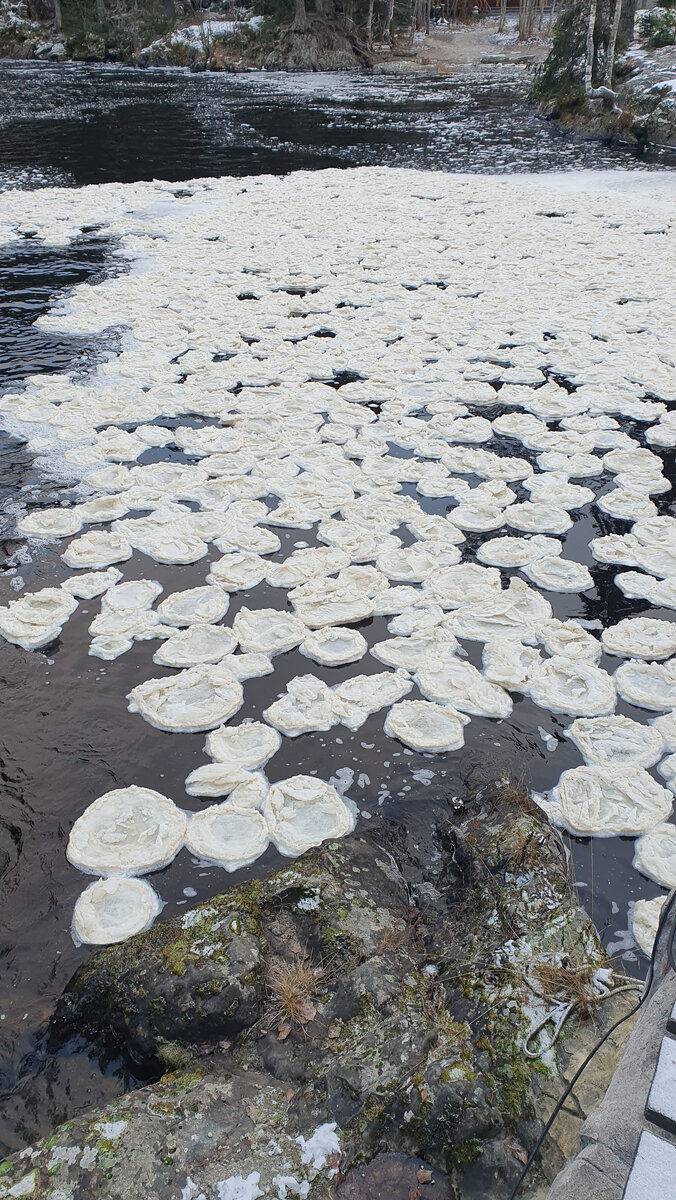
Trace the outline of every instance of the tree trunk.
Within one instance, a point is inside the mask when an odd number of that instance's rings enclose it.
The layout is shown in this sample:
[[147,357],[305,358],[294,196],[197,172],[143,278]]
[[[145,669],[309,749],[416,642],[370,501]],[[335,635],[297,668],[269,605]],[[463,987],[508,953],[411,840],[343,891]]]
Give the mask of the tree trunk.
[[294,18],[293,25],[295,29],[302,30],[306,30],[308,25],[306,9],[305,4],[305,0],[294,0]]
[[594,47],[594,38],[597,10],[597,0],[590,0],[587,30],[586,56],[584,82],[585,92],[588,95],[592,93],[593,87]]
[[634,35],[634,25],[637,6],[637,0],[624,0],[619,25],[619,31],[629,42],[633,41]]
[[96,0],[96,15],[97,21],[101,24],[105,22],[106,16],[104,0]]
[[391,40],[391,27],[393,18],[394,6],[394,0],[388,0],[387,5],[386,17],[385,34],[387,40]]
[[54,0],[54,24],[57,31],[61,31],[62,27],[62,13],[60,0]]
[[612,89],[612,80],[615,56],[616,43],[622,7],[622,0],[615,0],[615,6],[613,16],[612,24],[609,35],[604,83],[607,88]]
[[498,33],[503,33],[505,28],[506,21],[507,5],[506,0],[500,0],[500,15],[498,29]]
[[368,0],[368,5],[366,25],[366,42],[369,49],[372,49],[372,26],[373,22],[374,0]]

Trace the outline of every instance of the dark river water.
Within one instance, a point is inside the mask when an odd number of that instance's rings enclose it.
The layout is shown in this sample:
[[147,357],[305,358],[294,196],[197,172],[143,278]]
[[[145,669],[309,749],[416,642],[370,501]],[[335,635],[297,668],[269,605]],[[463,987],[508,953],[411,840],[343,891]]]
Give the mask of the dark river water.
[[[177,181],[203,175],[289,172],[298,169],[375,164],[480,172],[622,167],[658,169],[672,165],[666,153],[642,160],[629,147],[574,139],[538,117],[525,101],[525,74],[515,69],[443,77],[230,75],[0,63],[0,190],[161,178]],[[141,643],[111,664],[88,656],[86,628],[99,606],[84,601],[55,644],[31,654],[0,640],[0,961],[0,1149],[15,1150],[89,1103],[101,1103],[139,1081],[123,1061],[101,1064],[73,1044],[54,1057],[45,1050],[43,1033],[57,997],[89,950],[75,947],[68,928],[83,878],[67,864],[64,851],[70,825],[96,795],[131,782],[161,789],[183,806],[199,808],[199,800],[186,800],[182,781],[203,759],[204,734],[167,736],[126,711],[125,695],[138,681],[162,673],[151,663],[154,643]],[[434,812],[507,770],[538,791],[553,786],[562,770],[580,763],[578,752],[561,734],[569,721],[516,696],[513,716],[499,723],[473,717],[462,753],[430,757],[401,748],[382,734],[383,713],[374,714],[356,734],[342,728],[286,740],[268,767],[271,781],[314,768],[326,780],[339,771],[355,773],[349,793],[374,821],[382,815],[403,821],[420,840],[428,835]],[[93,231],[66,247],[45,247],[31,238],[0,248],[0,391],[38,372],[81,372],[116,350],[116,333],[95,342],[35,330],[33,323],[65,289],[125,267],[112,257],[115,245]],[[16,596],[17,582],[31,591],[67,577],[59,542],[28,562],[13,529],[17,505],[69,502],[70,487],[36,469],[22,441],[0,431],[0,604]],[[609,945],[626,925],[627,902],[657,891],[632,871],[633,839],[570,839],[581,895]],[[572,557],[590,566],[598,588],[593,594],[554,596],[555,615],[608,622],[649,609],[647,602],[627,600],[611,582],[616,569],[592,562],[587,548],[590,537],[625,529],[593,507],[574,512],[575,524],[566,539]],[[284,861],[272,849],[252,867],[226,878],[216,867],[195,867],[186,851],[152,880],[169,916],[243,878],[268,872]],[[124,567],[124,578],[158,578],[168,592],[203,582],[207,564],[164,567],[136,554]],[[283,607],[285,593],[263,586],[232,597],[228,624],[241,605]],[[275,659],[274,692],[310,667],[295,650]],[[249,681],[241,717],[258,716],[270,702],[270,680]],[[355,673],[355,667],[324,669],[312,664],[311,670],[335,684]],[[387,636],[384,617],[360,626],[370,644]],[[418,499],[428,511],[447,511],[447,501]],[[358,671],[379,672],[382,665],[367,655]],[[286,533],[281,557],[305,534]],[[464,550],[471,559],[481,539],[470,535]],[[471,662],[479,663],[477,643],[464,643]],[[617,710],[643,720],[646,714],[620,703]],[[547,750],[543,734],[557,739],[556,755]],[[673,472],[673,455],[664,454],[666,472]]]
[[656,152],[642,159],[632,147],[574,138],[538,116],[526,99],[528,80],[525,69],[485,67],[451,76],[253,73],[192,75],[181,69],[168,70],[4,62],[0,67],[0,187],[66,186],[157,178],[179,180],[198,176],[283,173],[299,169],[377,164],[469,172],[538,171],[676,164],[676,153]]

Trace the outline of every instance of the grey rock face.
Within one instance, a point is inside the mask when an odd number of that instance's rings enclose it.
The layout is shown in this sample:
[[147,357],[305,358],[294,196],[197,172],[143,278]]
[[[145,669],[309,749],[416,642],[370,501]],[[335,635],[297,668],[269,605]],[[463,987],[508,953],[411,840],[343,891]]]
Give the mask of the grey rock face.
[[[511,796],[496,795],[463,809],[453,823],[445,814],[428,845],[415,849],[397,827],[387,826],[320,847],[265,881],[250,881],[119,946],[97,951],[72,980],[51,1026],[55,1046],[77,1032],[101,1049],[122,1048],[172,1069],[159,1084],[124,1097],[102,1113],[77,1119],[23,1159],[15,1158],[0,1182],[0,1200],[31,1170],[33,1196],[67,1195],[74,1200],[138,1200],[139,1195],[165,1200],[219,1195],[219,1184],[241,1179],[251,1194],[277,1196],[286,1177],[315,1196],[333,1195],[340,1171],[376,1160],[373,1188],[393,1170],[400,1184],[412,1170],[381,1155],[418,1159],[416,1170],[437,1172],[451,1200],[501,1200],[541,1128],[534,1103],[536,1076],[521,1049],[537,999],[531,992],[533,967],[554,957],[596,963],[603,958],[587,917],[573,904],[563,848],[556,832]],[[347,1177],[365,1187],[366,1174]]]

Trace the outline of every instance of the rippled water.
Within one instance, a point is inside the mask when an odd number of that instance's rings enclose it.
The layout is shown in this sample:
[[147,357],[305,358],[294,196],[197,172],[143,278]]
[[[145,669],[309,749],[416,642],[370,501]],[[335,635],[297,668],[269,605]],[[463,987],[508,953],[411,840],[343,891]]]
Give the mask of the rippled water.
[[470,172],[537,171],[572,168],[627,167],[676,164],[676,154],[662,151],[642,159],[632,147],[575,138],[539,116],[526,100],[528,78],[524,69],[487,67],[440,77],[326,74],[303,75],[264,73],[192,75],[184,70],[144,70],[116,67],[4,62],[0,66],[0,186],[39,187],[47,184],[74,185],[155,178],[178,180],[198,176],[274,173],[333,166],[378,164]]
[[[193,76],[183,73],[5,63],[1,67],[0,185],[22,187],[220,174],[283,172],[301,168],[380,163],[467,171],[496,171],[643,165],[628,148],[574,140],[538,118],[525,102],[523,72],[504,71],[497,86],[484,74],[437,79],[348,76]],[[0,641],[0,686],[4,700],[0,744],[0,913],[4,986],[0,1006],[0,1145],[13,1150],[88,1103],[100,1103],[136,1081],[125,1063],[98,1064],[73,1045],[52,1059],[40,1041],[54,1001],[89,951],[74,946],[69,931],[72,909],[84,879],[66,863],[64,848],[71,822],[97,794],[130,783],[161,788],[180,804],[201,807],[183,793],[185,775],[203,761],[204,734],[167,736],[127,712],[124,696],[137,682],[164,672],[151,664],[153,643],[141,643],[110,664],[88,656],[86,629],[100,601],[83,602],[54,645],[31,654]],[[431,759],[383,738],[381,712],[354,734],[344,728],[285,740],[267,770],[272,782],[302,769],[353,781],[349,791],[371,821],[382,815],[404,820],[416,838],[425,839],[435,810],[508,769],[536,789],[548,788],[580,757],[561,732],[568,722],[516,695],[513,716],[499,723],[473,717],[462,753]],[[114,337],[95,343],[38,332],[31,323],[67,287],[117,267],[112,243],[90,233],[69,247],[47,248],[29,238],[0,250],[0,388],[40,371],[81,370],[116,347]],[[0,433],[0,505],[7,523],[0,583],[0,604],[13,598],[19,578],[30,591],[68,576],[56,544],[29,562],[12,536],[14,502],[68,503],[74,484],[36,472],[31,456],[16,438]],[[609,942],[626,922],[627,900],[653,895],[656,888],[630,871],[633,839],[570,839],[583,899]],[[555,596],[555,615],[610,622],[649,609],[647,602],[627,600],[610,582],[616,569],[593,562],[586,549],[591,536],[625,529],[594,507],[574,512],[575,524],[567,538],[573,558],[590,566],[597,585],[595,594]],[[272,848],[253,867],[228,877],[214,867],[196,867],[185,850],[153,881],[170,915],[240,879],[267,873],[282,861]],[[203,581],[207,559],[194,566],[160,566],[137,554],[124,567],[124,579],[152,576],[172,592]],[[285,593],[263,586],[232,597],[228,623],[242,605],[284,607]],[[275,659],[275,692],[309,668],[307,660],[294,651]],[[270,701],[270,678],[249,681],[242,716],[258,717]],[[324,670],[313,664],[312,671],[335,684],[354,674],[354,666]],[[370,644],[386,636],[385,617],[360,625]],[[307,532],[284,533],[282,558]],[[446,511],[446,501],[421,499],[426,511]],[[367,655],[358,670],[375,674],[382,666]],[[147,452],[151,459],[182,456],[170,448]],[[556,765],[542,735],[557,738]],[[463,554],[472,558],[479,539],[469,536]],[[464,643],[470,661],[478,662],[478,645]],[[673,455],[665,455],[665,472],[673,471]],[[645,716],[621,703],[616,711]]]

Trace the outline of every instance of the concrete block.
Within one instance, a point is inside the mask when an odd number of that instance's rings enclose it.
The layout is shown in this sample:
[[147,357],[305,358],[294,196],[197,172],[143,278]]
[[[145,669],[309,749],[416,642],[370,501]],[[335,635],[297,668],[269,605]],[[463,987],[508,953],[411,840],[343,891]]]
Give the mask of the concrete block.
[[635,1160],[630,1173],[625,1190],[623,1200],[676,1200],[676,1146],[645,1130],[641,1136]]
[[676,1040],[666,1036],[662,1041],[657,1064],[646,1106],[646,1117],[670,1132],[676,1133]]

